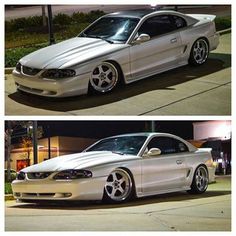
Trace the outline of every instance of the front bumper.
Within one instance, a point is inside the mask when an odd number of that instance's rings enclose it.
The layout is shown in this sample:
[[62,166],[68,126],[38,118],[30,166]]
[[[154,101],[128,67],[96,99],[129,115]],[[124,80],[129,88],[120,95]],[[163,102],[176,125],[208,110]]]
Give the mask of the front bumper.
[[93,178],[74,180],[55,180],[51,179],[35,180],[16,180],[12,182],[12,186],[13,194],[14,198],[21,200],[30,200],[34,201],[45,200],[101,200],[103,196],[104,185],[106,181],[106,177],[96,177],[98,178]]
[[15,70],[12,73],[14,78],[17,89],[25,92],[37,95],[48,97],[66,97],[85,94],[88,92],[88,88],[89,80],[90,73],[87,73],[70,78],[55,80],[53,80],[36,76],[31,76],[25,75]]

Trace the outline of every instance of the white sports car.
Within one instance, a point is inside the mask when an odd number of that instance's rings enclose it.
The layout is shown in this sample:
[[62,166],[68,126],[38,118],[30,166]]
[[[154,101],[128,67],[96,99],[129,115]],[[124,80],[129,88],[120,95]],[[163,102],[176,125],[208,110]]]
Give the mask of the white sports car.
[[216,49],[219,43],[219,36],[216,32],[214,20],[216,16],[210,15],[187,15],[172,11],[163,11],[143,10],[141,11],[135,11],[119,12],[106,15],[97,20],[76,37],[54,45],[41,49],[22,58],[17,64],[13,74],[17,89],[29,93],[43,96],[54,97],[64,97],[85,94],[89,91],[94,91],[100,93],[105,93],[114,89],[120,82],[127,84],[167,70],[173,69],[190,63],[193,65],[200,65],[206,62],[210,51]]
[[139,133],[116,136],[101,140],[88,148],[82,153],[63,156],[51,159],[35,165],[25,168],[18,173],[17,180],[13,181],[12,186],[14,197],[22,201],[35,202],[42,200],[101,200],[103,199],[114,202],[121,202],[126,201],[133,197],[142,197],[152,195],[186,190],[197,194],[205,192],[208,186],[208,182],[214,180],[214,166],[210,150],[198,149],[186,141],[174,135],[161,133]]

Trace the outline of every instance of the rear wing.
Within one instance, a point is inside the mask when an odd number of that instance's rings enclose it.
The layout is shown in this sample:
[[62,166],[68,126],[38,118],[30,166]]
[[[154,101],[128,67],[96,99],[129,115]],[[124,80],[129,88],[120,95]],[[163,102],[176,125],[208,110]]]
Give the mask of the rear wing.
[[211,154],[212,150],[212,148],[198,148],[196,152],[207,152]]
[[200,21],[211,21],[211,22],[215,20],[216,16],[216,15],[199,14],[187,14],[187,15]]

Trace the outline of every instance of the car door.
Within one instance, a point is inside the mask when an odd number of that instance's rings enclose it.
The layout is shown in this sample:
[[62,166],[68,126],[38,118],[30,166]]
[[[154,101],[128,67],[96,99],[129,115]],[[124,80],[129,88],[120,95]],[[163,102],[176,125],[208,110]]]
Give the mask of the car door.
[[130,48],[130,64],[132,76],[132,79],[138,79],[142,77],[150,75],[156,72],[163,71],[172,67],[174,67],[174,65],[178,65],[178,61],[180,58],[184,50],[184,46],[182,45],[181,38],[179,31],[179,28],[184,27],[185,23],[183,18],[182,26],[177,26],[174,18],[169,15],[158,15],[153,17],[149,18],[142,24],[137,32],[136,37],[142,34],[147,34],[150,36],[150,40],[139,44],[134,43]]
[[[173,138],[167,137],[160,137],[154,137],[148,144],[142,160],[142,190],[144,194],[149,194],[161,191],[170,191],[173,189],[177,189],[185,186],[186,182],[186,178],[188,174],[188,168],[185,161],[186,155],[189,156],[189,151],[187,146],[182,142]],[[160,155],[152,156],[147,156],[147,151],[152,148],[158,148],[162,151]]]

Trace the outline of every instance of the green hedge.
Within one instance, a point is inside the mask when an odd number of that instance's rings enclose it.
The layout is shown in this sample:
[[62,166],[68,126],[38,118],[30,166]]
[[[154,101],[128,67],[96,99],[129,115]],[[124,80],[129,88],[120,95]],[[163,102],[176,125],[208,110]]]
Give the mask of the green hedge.
[[[40,47],[28,47],[30,48],[18,47],[20,48],[11,49],[7,49],[5,52],[5,67],[15,67],[15,66],[19,59],[28,54],[40,48]],[[40,46],[42,47],[44,46]]]
[[[83,13],[79,12],[75,13],[70,16],[65,14],[60,13],[54,16],[53,19],[53,23],[59,27],[60,30],[60,26],[61,26],[84,23],[90,23],[105,14],[105,12],[98,10],[94,11],[92,11],[88,13]],[[42,16],[34,16],[32,17],[25,17],[9,20],[11,21],[5,21],[5,32],[7,33],[17,31],[26,31],[29,29],[32,31],[34,27],[37,32],[39,27],[41,29],[43,20],[42,21]]]
[[5,194],[12,194],[12,192],[11,183],[7,183],[6,181],[5,186]]
[[215,19],[216,29],[218,31],[226,29],[231,28],[231,17],[218,17]]
[[43,26],[42,25],[43,19],[42,21],[42,16],[34,16],[32,17],[25,17],[9,20],[11,21],[5,21],[5,32],[11,32],[24,30],[28,28]]

